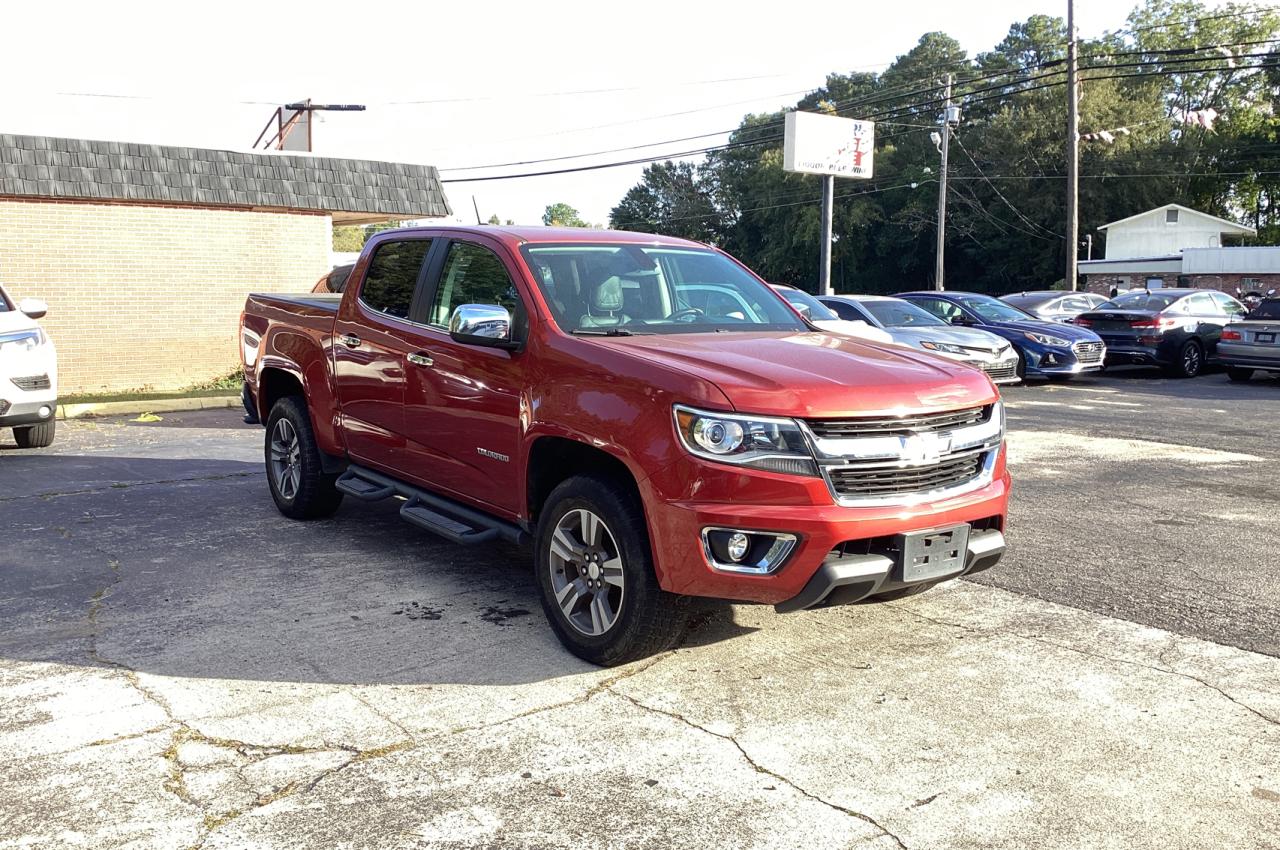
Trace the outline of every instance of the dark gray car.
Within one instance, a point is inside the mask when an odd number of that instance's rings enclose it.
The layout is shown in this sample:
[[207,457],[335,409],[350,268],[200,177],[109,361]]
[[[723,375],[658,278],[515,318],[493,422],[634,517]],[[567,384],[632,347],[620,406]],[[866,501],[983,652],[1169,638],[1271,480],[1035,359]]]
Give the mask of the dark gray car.
[[1002,300],[1025,311],[1040,319],[1067,323],[1080,314],[1095,309],[1107,300],[1104,296],[1087,292],[1070,292],[1059,290],[1015,292],[1000,297]]
[[1280,298],[1268,298],[1260,302],[1243,320],[1231,323],[1224,327],[1218,345],[1218,357],[1227,367],[1228,377],[1233,381],[1248,381],[1255,371],[1280,372]]

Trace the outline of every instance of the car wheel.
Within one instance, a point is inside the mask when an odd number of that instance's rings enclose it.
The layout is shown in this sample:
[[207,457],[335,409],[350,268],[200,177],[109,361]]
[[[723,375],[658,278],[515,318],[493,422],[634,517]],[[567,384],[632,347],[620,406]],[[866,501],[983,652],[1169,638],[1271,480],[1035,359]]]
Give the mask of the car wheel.
[[56,420],[50,420],[33,426],[15,427],[13,431],[15,441],[20,449],[49,447],[54,441],[56,432]]
[[1023,382],[1027,381],[1026,372],[1026,356],[1021,350],[1015,348],[1015,350],[1018,354],[1018,358],[1016,370],[1017,377]]
[[1226,371],[1229,379],[1234,382],[1245,382],[1249,381],[1253,374],[1254,370],[1250,368],[1240,367],[1228,367]]
[[1170,375],[1181,378],[1194,378],[1202,372],[1204,365],[1204,353],[1199,342],[1195,340],[1189,340],[1180,349],[1176,360],[1169,368]]
[[599,666],[615,666],[649,656],[673,646],[682,636],[685,624],[683,599],[658,587],[642,506],[630,490],[611,478],[583,475],[565,480],[550,494],[540,515],[536,536],[536,572],[545,614],[560,642],[577,657]]
[[334,487],[338,476],[325,473],[304,399],[296,395],[278,400],[273,407],[267,423],[264,450],[268,482],[273,499],[281,513],[293,519],[305,520],[329,516],[338,508],[344,495]]

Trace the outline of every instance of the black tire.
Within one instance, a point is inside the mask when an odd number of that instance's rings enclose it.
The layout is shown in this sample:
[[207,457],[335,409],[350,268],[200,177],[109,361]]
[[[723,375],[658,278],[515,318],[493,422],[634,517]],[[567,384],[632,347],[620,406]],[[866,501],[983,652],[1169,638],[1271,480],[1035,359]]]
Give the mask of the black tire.
[[871,597],[872,601],[886,602],[893,601],[913,596],[918,595],[934,587],[934,584],[918,584],[878,594]]
[[1171,376],[1179,378],[1193,378],[1201,374],[1204,368],[1204,351],[1199,342],[1193,339],[1183,344],[1179,351],[1177,359],[1166,369]]
[[54,441],[56,432],[56,420],[50,420],[39,424],[13,428],[14,439],[20,449],[49,447]]
[[1253,368],[1237,367],[1232,366],[1227,368],[1227,375],[1230,381],[1235,382],[1246,382],[1250,380],[1254,372]]
[[1025,383],[1027,379],[1026,374],[1026,358],[1025,354],[1022,350],[1015,347],[1015,350],[1018,355],[1018,360],[1016,368],[1016,374],[1020,381]]
[[[272,496],[279,511],[287,517],[300,520],[316,519],[332,515],[340,505],[343,495],[335,486],[337,475],[324,473],[321,457],[304,399],[298,395],[278,399],[273,407],[267,421],[264,452],[268,483]],[[296,440],[296,451],[288,451],[286,466],[296,467],[296,475],[282,473],[278,459],[273,460],[273,438],[280,438],[280,430],[291,431]],[[279,425],[283,419],[288,426]]]
[[[674,646],[683,636],[687,621],[685,598],[664,591],[658,585],[642,506],[632,490],[611,477],[581,474],[564,481],[552,491],[541,510],[535,538],[535,569],[545,615],[557,637],[572,654],[595,665],[611,667],[647,657]],[[584,611],[565,613],[558,601],[553,581],[579,586],[597,573],[577,575],[575,570],[587,568],[585,563],[553,556],[553,542],[562,522],[572,522],[570,515],[585,509],[600,519],[616,551],[602,556],[621,559],[621,586],[612,624],[597,635],[588,634],[570,620],[570,615],[582,617]],[[572,597],[592,608],[594,595],[611,593],[600,568],[597,592],[583,588]]]

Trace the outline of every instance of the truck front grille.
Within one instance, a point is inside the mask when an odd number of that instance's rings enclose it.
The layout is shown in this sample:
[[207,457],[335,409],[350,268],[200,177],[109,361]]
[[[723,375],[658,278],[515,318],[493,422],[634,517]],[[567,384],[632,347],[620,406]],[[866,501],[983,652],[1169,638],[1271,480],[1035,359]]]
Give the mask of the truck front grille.
[[1099,341],[1097,342],[1078,342],[1073,345],[1072,349],[1079,363],[1086,365],[1094,365],[1102,362],[1105,352],[1105,344]]
[[949,458],[930,465],[899,467],[851,466],[834,468],[829,472],[832,486],[838,496],[848,499],[928,493],[964,484],[980,475],[984,453],[976,452],[964,456]]
[[916,433],[944,431],[985,422],[990,416],[990,406],[940,413],[922,414],[899,417],[875,417],[825,420],[808,420],[807,425],[816,437],[824,439],[842,439],[899,435],[905,436]]
[[51,381],[48,375],[44,375],[12,378],[12,383],[24,391],[46,390],[51,388]]

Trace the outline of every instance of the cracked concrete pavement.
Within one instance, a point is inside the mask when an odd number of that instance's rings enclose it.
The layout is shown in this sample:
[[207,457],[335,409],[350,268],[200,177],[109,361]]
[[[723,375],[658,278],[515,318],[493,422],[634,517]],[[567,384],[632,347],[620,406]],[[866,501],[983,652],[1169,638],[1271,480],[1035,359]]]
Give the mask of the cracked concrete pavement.
[[[1116,406],[1112,432],[1098,426],[1120,378],[1065,391],[1012,390],[1015,551],[984,583],[953,582],[911,600],[778,616],[770,608],[705,604],[680,649],[614,671],[591,668],[562,651],[543,622],[525,551],[508,546],[457,548],[399,523],[392,505],[346,505],[331,522],[292,524],[273,511],[260,469],[261,431],[240,425],[232,411],[171,415],[149,426],[120,420],[68,423],[49,452],[0,454],[0,848],[298,848],[652,847],[1113,848],[1280,847],[1280,660],[1266,632],[1276,609],[1273,517],[1280,495],[1235,502],[1227,484],[1264,475],[1272,460],[1257,443],[1188,439],[1174,411],[1158,441]],[[1172,487],[1164,511],[1133,503],[1133,481],[1180,481],[1183,489],[1223,489],[1213,513],[1233,516],[1238,539],[1215,564],[1155,520],[1185,517]],[[1234,576],[1251,564],[1257,582],[1192,602],[1190,569]],[[1127,571],[1130,541],[1149,533],[1175,553],[1139,579]],[[1276,386],[1242,387],[1263,417],[1280,409]],[[1062,536],[1092,532],[1077,558],[1062,558]],[[1098,519],[1066,510],[1073,485]],[[1103,510],[1088,477],[1100,476],[1115,499]],[[1098,583],[1115,574],[1113,599]],[[1087,452],[1065,450],[1102,435]]]

